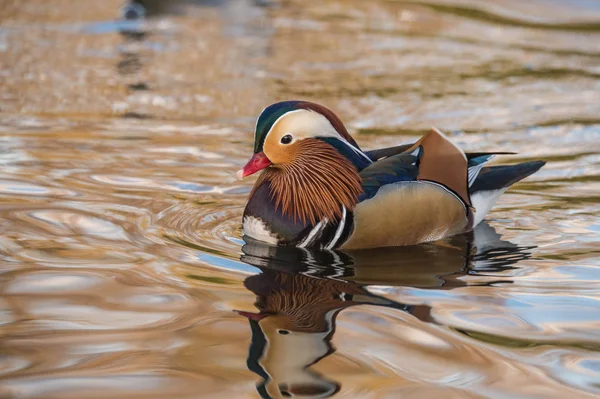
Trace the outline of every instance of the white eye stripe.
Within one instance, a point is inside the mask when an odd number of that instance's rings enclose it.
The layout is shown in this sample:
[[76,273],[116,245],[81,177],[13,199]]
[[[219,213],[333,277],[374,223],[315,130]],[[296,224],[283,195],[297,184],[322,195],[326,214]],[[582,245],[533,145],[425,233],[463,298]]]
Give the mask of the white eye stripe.
[[295,110],[289,111],[280,116],[271,126],[271,127],[268,132],[265,136],[263,143],[264,144],[267,140],[270,134],[273,130],[279,121],[287,115],[298,112],[305,111],[302,109],[297,109],[299,110]]
[[305,137],[329,137],[336,138],[350,148],[355,153],[366,160],[369,164],[373,162],[366,154],[346,140],[335,128],[325,116],[315,111],[308,109],[295,109],[287,112],[280,116],[272,125],[264,139],[263,144],[267,141],[269,136],[281,119],[291,114],[300,112],[307,113],[316,117],[317,119],[313,118],[307,119],[301,119],[300,122],[303,123],[303,130],[294,134],[287,132],[285,133],[292,135],[293,142],[303,139],[305,136],[302,131],[314,132],[319,134],[309,134]]

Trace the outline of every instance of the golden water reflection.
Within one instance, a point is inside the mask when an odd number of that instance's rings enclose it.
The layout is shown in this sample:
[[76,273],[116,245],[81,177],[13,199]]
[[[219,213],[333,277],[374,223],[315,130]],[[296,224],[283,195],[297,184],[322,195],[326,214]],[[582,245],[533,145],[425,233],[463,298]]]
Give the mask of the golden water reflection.
[[[286,392],[336,398],[597,397],[600,393],[600,237],[600,89],[600,7],[590,0],[436,0],[400,1],[198,0],[141,1],[0,0],[0,398],[257,398],[263,391],[276,398]],[[500,161],[509,163],[541,158],[549,162],[541,171],[508,191],[476,234],[437,245],[349,254],[272,250],[241,240],[240,218],[252,181],[237,182],[235,172],[249,158],[255,117],[270,102],[298,97],[323,103],[340,115],[361,146],[368,149],[411,142],[433,125],[447,132],[456,143],[469,151],[518,151]]]
[[[263,378],[256,388],[262,397],[300,397],[323,398],[332,396],[340,390],[341,384],[313,371],[312,366],[336,351],[332,343],[339,313],[352,307],[369,305],[404,312],[426,323],[437,324],[431,313],[432,309],[428,304],[404,304],[371,292],[368,287],[417,287],[423,289],[453,289],[467,285],[459,278],[482,269],[492,273],[510,269],[520,260],[530,258],[532,248],[523,248],[501,240],[489,225],[478,228],[480,250],[476,246],[472,234],[453,238],[445,242],[414,247],[364,251],[348,254],[332,251],[310,251],[305,249],[269,247],[254,241],[244,245],[242,260],[259,268],[261,273],[246,278],[243,285],[256,295],[257,312],[237,311],[249,320],[252,336],[247,363],[248,368]],[[490,286],[508,284],[513,281],[506,280],[485,284]],[[427,334],[415,332],[419,336],[427,342]],[[365,328],[371,324],[365,319]],[[475,260],[481,263],[475,268]],[[397,316],[401,319],[408,316]]]

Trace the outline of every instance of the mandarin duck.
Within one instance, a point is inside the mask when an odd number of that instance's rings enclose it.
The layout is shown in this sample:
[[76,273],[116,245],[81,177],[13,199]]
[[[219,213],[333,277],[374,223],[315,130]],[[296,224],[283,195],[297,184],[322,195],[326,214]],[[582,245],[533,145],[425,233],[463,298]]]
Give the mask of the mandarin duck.
[[243,214],[243,233],[245,237],[279,246],[348,250],[381,247],[413,245],[437,240],[470,231],[482,221],[504,191],[510,186],[540,169],[546,162],[534,161],[514,165],[484,166],[486,162],[501,152],[465,153],[435,127],[414,143],[364,152],[351,136],[338,116],[324,106],[306,101],[285,101],[270,105],[262,111],[256,122],[253,156],[237,174],[240,179],[263,170],[251,192]]

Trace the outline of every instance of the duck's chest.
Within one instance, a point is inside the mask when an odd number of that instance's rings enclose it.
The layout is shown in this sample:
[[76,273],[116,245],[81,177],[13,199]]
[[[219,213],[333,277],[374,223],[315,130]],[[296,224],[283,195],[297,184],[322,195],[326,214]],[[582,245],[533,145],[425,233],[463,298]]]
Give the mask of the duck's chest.
[[353,220],[353,213],[343,209],[343,218],[339,221],[322,220],[315,225],[303,222],[290,215],[283,214],[277,207],[275,202],[270,193],[269,183],[267,182],[256,189],[248,202],[243,214],[243,234],[248,237],[260,241],[276,245],[289,245],[301,247],[336,248],[344,242],[352,232]]

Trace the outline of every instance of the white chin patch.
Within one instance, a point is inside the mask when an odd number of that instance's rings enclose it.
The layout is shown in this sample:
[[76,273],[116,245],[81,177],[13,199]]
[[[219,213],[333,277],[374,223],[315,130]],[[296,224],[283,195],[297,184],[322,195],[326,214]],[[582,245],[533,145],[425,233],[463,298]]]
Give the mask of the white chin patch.
[[261,219],[251,216],[246,216],[243,220],[243,234],[252,238],[256,240],[272,244],[277,244],[279,240],[277,239],[276,235],[271,232],[266,225]]

